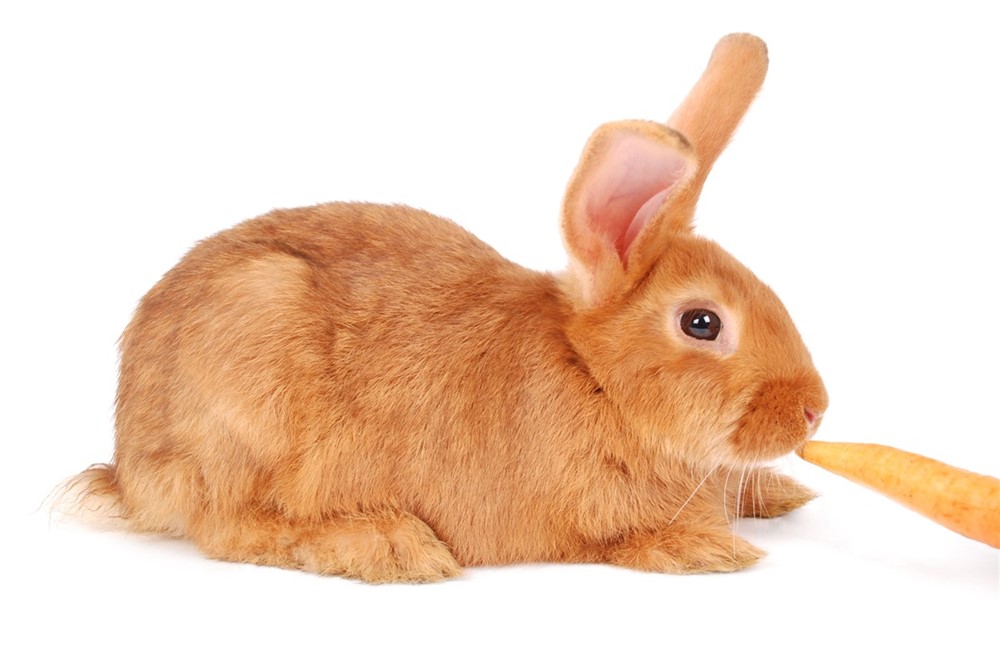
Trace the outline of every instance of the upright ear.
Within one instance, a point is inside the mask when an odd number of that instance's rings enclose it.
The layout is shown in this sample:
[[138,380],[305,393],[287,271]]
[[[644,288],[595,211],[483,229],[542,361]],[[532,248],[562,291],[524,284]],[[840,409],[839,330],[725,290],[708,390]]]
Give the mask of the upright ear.
[[765,42],[750,34],[734,34],[724,37],[715,48],[704,73],[679,108],[672,114],[667,126],[648,122],[623,122],[604,125],[592,135],[570,183],[563,205],[563,236],[571,256],[572,294],[584,307],[595,307],[636,285],[658,259],[670,232],[689,232],[697,200],[710,169],[734,133],[763,82],[769,64]]
[[629,121],[603,125],[590,137],[564,198],[562,228],[564,240],[571,256],[571,273],[575,297],[589,307],[596,306],[628,288],[646,272],[658,256],[657,241],[663,237],[664,229],[680,222],[662,212],[672,212],[669,202],[696,173],[696,163],[690,147],[684,137],[664,125],[651,122]]
[[728,143],[763,83],[768,67],[767,47],[761,39],[752,34],[729,34],[718,42],[702,75],[684,101],[669,119],[668,125],[684,135],[691,142],[699,163],[699,170],[683,194],[679,194],[673,205],[676,214],[692,218],[703,184],[715,161]]

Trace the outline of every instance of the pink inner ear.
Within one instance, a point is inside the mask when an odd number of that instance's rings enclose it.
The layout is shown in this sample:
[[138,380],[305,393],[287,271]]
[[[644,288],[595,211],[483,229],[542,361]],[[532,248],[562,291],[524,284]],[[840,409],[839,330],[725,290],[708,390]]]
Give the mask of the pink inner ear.
[[661,190],[648,199],[640,208],[631,221],[616,247],[623,261],[631,244],[661,206],[673,188],[672,185]]
[[622,134],[611,140],[613,144],[591,176],[587,212],[593,230],[613,243],[623,263],[634,241],[658,210],[674,188],[687,174],[690,163],[688,158],[669,145],[635,134]]

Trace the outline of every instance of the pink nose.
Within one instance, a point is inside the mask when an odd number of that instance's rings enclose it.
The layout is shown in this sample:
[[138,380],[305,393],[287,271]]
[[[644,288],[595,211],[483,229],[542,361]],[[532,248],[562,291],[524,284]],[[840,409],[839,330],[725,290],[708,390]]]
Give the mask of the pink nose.
[[807,421],[810,426],[813,426],[821,415],[821,413],[807,407],[804,410],[804,414]]

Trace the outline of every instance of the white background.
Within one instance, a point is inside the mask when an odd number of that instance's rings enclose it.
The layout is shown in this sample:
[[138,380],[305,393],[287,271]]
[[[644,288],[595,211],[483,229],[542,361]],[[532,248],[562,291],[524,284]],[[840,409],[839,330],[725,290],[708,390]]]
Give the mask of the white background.
[[745,667],[997,667],[1000,620],[998,552],[952,534],[876,495],[791,458],[783,466],[824,494],[784,520],[740,522],[738,531],[771,553],[759,566],[739,574],[687,577],[640,574],[608,567],[541,565],[469,570],[462,579],[437,586],[365,586],[344,580],[205,560],[184,542],[51,525],[38,505],[57,481],[111,455],[117,338],[140,296],[199,238],[272,208],[342,199],[405,202],[454,218],[520,264],[559,271],[565,260],[556,226],[562,189],[592,128],[621,117],[665,119],[700,73],[717,38],[731,31],[753,31],[768,40],[772,66],[765,89],[707,184],[698,218],[700,230],[732,251],[781,294],[815,356],[833,400],[819,437],[893,444],[984,473],[1000,474],[996,422],[998,373],[997,260],[1000,44],[989,4],[858,3],[719,4],[703,2],[523,4],[509,1],[489,4],[357,4],[73,3],[5,3],[0,11],[0,184],[4,481],[0,665],[14,667],[610,666]]

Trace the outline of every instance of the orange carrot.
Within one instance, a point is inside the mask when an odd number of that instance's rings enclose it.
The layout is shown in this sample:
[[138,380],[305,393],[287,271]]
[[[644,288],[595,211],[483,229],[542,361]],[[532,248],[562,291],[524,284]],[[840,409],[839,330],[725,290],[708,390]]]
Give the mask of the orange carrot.
[[1000,479],[963,470],[932,459],[884,445],[812,441],[797,452],[805,460],[883,494],[953,531],[996,548],[1000,548]]

